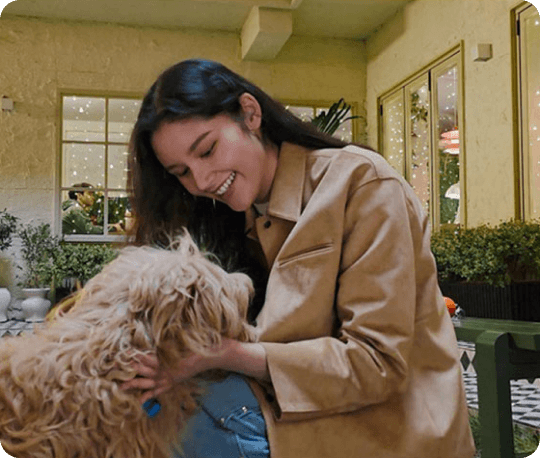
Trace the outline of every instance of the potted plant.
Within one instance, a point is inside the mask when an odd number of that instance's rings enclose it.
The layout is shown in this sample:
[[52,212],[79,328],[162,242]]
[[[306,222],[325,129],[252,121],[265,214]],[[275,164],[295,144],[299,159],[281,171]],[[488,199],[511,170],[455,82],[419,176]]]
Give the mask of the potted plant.
[[359,118],[359,116],[347,116],[351,108],[351,105],[347,104],[342,97],[338,102],[336,102],[326,111],[321,111],[316,117],[311,120],[311,123],[319,130],[330,135],[333,135],[339,126],[346,121]]
[[[15,233],[17,226],[17,222],[18,218],[8,213],[6,209],[0,211],[0,253],[6,250],[11,246],[13,234]],[[7,321],[7,310],[11,300],[11,295],[7,287],[8,279],[7,281],[6,266],[4,260],[0,260],[1,265],[0,266],[1,271],[0,280],[0,322]]]
[[526,222],[511,220],[495,226],[487,224],[468,229],[460,228],[446,228],[432,235],[431,246],[437,262],[439,281],[443,294],[453,299],[464,311],[467,316],[532,321],[540,321],[540,309],[538,302],[540,295],[540,226],[539,221]]
[[113,260],[117,256],[117,251],[109,245],[105,244],[73,243],[61,243],[59,249],[54,252],[53,257],[53,263],[55,268],[56,276],[55,302],[58,302],[85,284],[91,278],[98,274],[104,266]]
[[43,321],[51,303],[47,298],[58,274],[56,267],[53,261],[59,248],[58,238],[52,234],[49,224],[43,223],[38,225],[22,225],[17,232],[21,240],[21,255],[25,266],[18,266],[23,272],[23,280],[19,283],[26,298],[21,305],[26,321]]

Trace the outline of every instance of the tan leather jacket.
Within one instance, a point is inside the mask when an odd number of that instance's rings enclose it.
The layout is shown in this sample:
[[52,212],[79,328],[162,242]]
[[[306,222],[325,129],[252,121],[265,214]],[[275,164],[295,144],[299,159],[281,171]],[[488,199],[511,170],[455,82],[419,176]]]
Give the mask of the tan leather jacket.
[[266,350],[272,387],[253,384],[267,423],[272,458],[471,458],[474,452],[454,330],[437,283],[435,262],[430,249],[430,233],[427,219],[412,189],[378,154],[356,147],[312,151],[290,144],[283,144],[267,213],[255,220],[256,231],[268,264],[271,268],[265,304],[257,319],[258,335]]

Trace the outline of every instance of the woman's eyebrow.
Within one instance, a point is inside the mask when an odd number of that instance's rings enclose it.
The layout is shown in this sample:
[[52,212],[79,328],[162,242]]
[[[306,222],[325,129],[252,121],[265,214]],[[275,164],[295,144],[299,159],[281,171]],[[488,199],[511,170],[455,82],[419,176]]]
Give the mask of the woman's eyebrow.
[[189,149],[191,151],[189,152],[193,152],[196,149],[199,144],[210,132],[211,131],[207,131],[199,136],[192,144]]

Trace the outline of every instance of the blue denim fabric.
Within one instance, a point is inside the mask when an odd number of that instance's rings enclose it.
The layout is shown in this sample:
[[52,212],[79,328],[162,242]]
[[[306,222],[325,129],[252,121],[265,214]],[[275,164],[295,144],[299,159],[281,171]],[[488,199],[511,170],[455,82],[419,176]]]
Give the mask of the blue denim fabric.
[[220,382],[209,382],[204,385],[205,391],[200,400],[200,409],[188,421],[179,442],[182,450],[173,454],[174,458],[266,458],[270,456],[266,430],[266,425],[257,400],[247,382],[241,375],[232,374]]

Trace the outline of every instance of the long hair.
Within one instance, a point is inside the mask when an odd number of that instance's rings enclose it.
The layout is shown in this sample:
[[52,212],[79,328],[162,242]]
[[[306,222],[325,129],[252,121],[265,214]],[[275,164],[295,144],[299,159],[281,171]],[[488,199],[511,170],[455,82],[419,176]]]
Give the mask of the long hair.
[[239,97],[247,92],[256,98],[262,109],[261,133],[263,141],[279,146],[285,141],[314,149],[346,146],[345,142],[322,133],[313,126],[300,120],[258,87],[219,63],[207,60],[193,59],[181,62],[165,70],[151,87],[145,96],[131,136],[128,179],[131,192],[131,205],[135,217],[134,244],[166,244],[169,236],[178,233],[180,229],[186,228],[198,244],[211,251],[219,258],[226,269],[238,269],[250,264],[250,258],[245,249],[245,218],[243,212],[235,212],[223,203],[190,195],[174,176],[168,173],[157,159],[151,143],[153,134],[165,123],[196,117],[209,119],[219,114],[226,114],[241,124],[241,109]]

